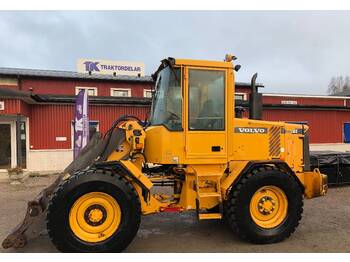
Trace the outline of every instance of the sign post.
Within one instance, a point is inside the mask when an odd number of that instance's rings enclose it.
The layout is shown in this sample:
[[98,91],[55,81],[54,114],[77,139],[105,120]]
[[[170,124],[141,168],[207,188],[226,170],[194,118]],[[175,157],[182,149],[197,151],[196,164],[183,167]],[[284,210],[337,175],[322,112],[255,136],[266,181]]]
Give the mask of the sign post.
[[81,150],[87,145],[89,138],[89,130],[88,107],[88,96],[86,90],[81,90],[78,94],[76,100],[75,108],[74,131],[74,160],[78,156]]

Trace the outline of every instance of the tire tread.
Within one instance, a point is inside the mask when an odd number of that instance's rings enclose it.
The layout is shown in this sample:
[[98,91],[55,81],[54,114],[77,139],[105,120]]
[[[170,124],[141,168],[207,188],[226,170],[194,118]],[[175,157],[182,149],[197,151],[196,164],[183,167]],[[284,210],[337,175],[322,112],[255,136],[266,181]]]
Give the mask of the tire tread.
[[300,191],[298,202],[298,208],[299,210],[297,216],[298,216],[288,230],[284,230],[282,234],[275,237],[270,238],[266,239],[261,239],[253,238],[238,225],[238,220],[240,215],[237,211],[238,197],[244,187],[250,180],[254,176],[258,175],[262,175],[267,171],[276,170],[281,172],[285,172],[274,166],[262,166],[252,170],[252,171],[243,175],[243,176],[236,185],[232,187],[230,194],[225,206],[226,212],[226,220],[232,230],[243,240],[257,244],[268,244],[280,242],[289,237],[293,233],[294,233],[302,217],[303,209],[303,199],[301,190],[294,177],[290,175],[288,176],[290,180],[285,182],[288,183],[293,184],[293,187],[297,185]]
[[[49,237],[51,241],[58,250],[63,251],[67,251],[71,252],[73,250],[67,250],[67,246],[65,243],[66,240],[57,238],[54,233],[55,224],[55,220],[53,216],[54,211],[58,209],[60,204],[58,200],[65,191],[70,184],[75,183],[83,176],[90,176],[98,174],[110,176],[119,181],[123,183],[127,186],[128,190],[127,192],[129,197],[133,201],[135,206],[136,206],[137,212],[141,213],[141,204],[137,193],[134,187],[124,176],[126,174],[125,170],[121,169],[117,171],[118,173],[114,172],[110,170],[102,169],[97,169],[96,168],[83,171],[79,171],[71,176],[66,180],[62,181],[52,195],[47,208],[46,223],[47,230]],[[133,229],[132,238],[127,240],[131,242],[131,241],[136,234],[138,229],[138,225],[137,228]],[[141,220],[141,216],[137,216],[136,224],[139,225]],[[126,247],[123,247],[117,251],[120,251]],[[111,252],[110,250],[106,252]],[[117,174],[121,173],[121,175]]]

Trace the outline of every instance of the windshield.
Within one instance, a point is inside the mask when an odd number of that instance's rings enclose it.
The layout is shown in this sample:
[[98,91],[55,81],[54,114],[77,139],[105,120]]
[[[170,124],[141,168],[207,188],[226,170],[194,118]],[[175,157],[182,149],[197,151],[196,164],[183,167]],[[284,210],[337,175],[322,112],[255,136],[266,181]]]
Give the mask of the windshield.
[[172,68],[168,66],[161,71],[158,75],[156,83],[156,92],[152,108],[152,113],[150,121],[152,125],[163,125],[167,128],[172,131],[178,131],[182,130],[182,100],[180,78],[180,72],[181,72],[179,68]]

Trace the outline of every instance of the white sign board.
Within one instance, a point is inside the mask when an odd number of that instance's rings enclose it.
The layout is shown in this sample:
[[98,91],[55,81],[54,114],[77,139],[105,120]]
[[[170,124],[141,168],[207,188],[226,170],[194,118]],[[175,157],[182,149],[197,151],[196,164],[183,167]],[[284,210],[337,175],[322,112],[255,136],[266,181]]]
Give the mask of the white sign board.
[[5,105],[4,101],[0,101],[0,111],[6,110],[5,109]]
[[56,137],[56,141],[67,141],[67,137]]
[[294,105],[298,104],[297,101],[291,100],[283,100],[282,99],[281,104],[285,104]]
[[111,75],[115,74],[116,75],[139,76],[144,76],[145,72],[145,66],[143,62],[116,61],[103,60],[93,59],[79,59],[77,62],[77,72],[82,73],[102,74]]

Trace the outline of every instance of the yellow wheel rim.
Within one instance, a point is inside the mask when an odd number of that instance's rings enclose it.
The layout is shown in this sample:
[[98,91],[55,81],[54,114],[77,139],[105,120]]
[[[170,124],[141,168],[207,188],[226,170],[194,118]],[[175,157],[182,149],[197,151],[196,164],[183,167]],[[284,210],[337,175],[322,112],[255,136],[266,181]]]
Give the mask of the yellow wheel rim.
[[285,219],[287,215],[288,205],[288,200],[284,192],[279,188],[275,186],[264,186],[256,191],[251,199],[250,204],[250,214],[254,222],[259,226],[263,228],[273,228],[281,224]]
[[87,242],[94,243],[106,240],[116,232],[120,224],[121,218],[121,210],[117,201],[111,196],[105,193],[99,192],[91,192],[82,196],[75,201],[69,213],[69,224],[73,233],[80,239]]

